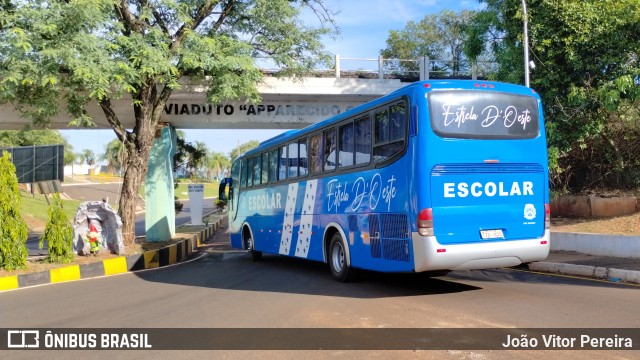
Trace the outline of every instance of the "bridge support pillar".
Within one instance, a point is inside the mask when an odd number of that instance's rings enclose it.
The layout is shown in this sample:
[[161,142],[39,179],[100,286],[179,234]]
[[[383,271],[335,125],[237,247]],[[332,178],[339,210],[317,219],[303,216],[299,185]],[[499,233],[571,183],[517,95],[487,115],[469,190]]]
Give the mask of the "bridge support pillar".
[[176,142],[177,136],[174,128],[170,125],[159,128],[159,136],[154,140],[148,164],[148,169],[145,181],[145,218],[146,240],[150,242],[162,242],[171,240],[175,233],[174,181],[173,176],[173,158],[176,152]]

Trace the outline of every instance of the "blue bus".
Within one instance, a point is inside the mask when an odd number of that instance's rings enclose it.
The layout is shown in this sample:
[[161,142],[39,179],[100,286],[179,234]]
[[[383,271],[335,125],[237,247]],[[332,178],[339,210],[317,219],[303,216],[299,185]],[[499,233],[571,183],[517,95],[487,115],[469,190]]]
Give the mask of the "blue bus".
[[229,188],[228,214],[231,247],[249,250],[252,260],[259,260],[263,253],[284,255],[328,263],[331,272],[338,281],[349,281],[358,269],[386,272],[441,272],[513,266],[546,258],[549,252],[550,222],[547,149],[541,100],[535,91],[523,86],[493,82],[452,80],[417,82],[370,102],[300,130],[292,130],[266,141],[234,161],[227,184]]

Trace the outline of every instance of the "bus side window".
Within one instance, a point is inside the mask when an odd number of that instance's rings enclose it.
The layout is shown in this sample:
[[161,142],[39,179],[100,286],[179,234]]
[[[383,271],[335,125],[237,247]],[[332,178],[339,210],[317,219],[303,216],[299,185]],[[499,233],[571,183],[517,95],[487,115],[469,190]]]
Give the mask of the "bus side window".
[[322,134],[317,134],[312,136],[310,140],[310,158],[309,156],[310,164],[310,170],[312,175],[320,174],[322,171],[322,164],[323,160],[322,153]]
[[269,181],[269,154],[270,153],[266,152],[261,155],[262,157],[261,176],[261,180],[262,184],[267,184]]
[[299,171],[299,176],[302,177],[306,177],[308,174],[308,163],[307,142],[307,138],[303,138],[298,141],[299,155],[298,159]]
[[371,155],[371,122],[370,117],[367,115],[362,118],[355,121],[355,161],[357,165],[365,165],[370,163]]
[[401,140],[405,137],[405,132],[406,118],[405,103],[403,102],[391,106],[390,110],[389,123],[389,141]]
[[376,144],[388,142],[389,140],[389,113],[387,108],[383,110],[375,113],[374,117],[375,119],[374,131],[375,135],[375,142]]
[[247,161],[247,187],[252,187],[253,185],[253,158],[248,158]]
[[288,163],[287,152],[287,145],[283,146],[279,149],[279,163],[278,161],[279,167],[279,180],[286,180],[287,178]]
[[271,182],[275,182],[279,179],[277,178],[278,168],[278,149],[274,150],[272,150],[269,155],[269,181]]
[[389,108],[375,113],[374,118],[375,119],[374,128],[375,139],[373,153],[375,163],[383,162],[397,154],[403,150],[405,145],[404,139],[405,137],[406,120],[405,103],[398,103]]
[[326,172],[334,171],[336,167],[336,155],[335,132],[334,128],[324,131],[324,154],[323,158],[325,159],[324,168],[323,170]]
[[260,156],[253,158],[253,186],[257,186],[260,185],[261,181],[261,173],[260,169],[261,167]]
[[241,163],[241,178],[240,185],[241,183],[241,188],[243,188],[247,187],[248,175],[247,168],[248,170],[247,159],[243,159]]
[[349,123],[339,127],[339,150],[338,154],[339,163],[340,167],[349,167],[354,165],[354,138],[353,123]]
[[294,178],[298,177],[298,143],[294,142],[289,144],[288,151],[288,178]]

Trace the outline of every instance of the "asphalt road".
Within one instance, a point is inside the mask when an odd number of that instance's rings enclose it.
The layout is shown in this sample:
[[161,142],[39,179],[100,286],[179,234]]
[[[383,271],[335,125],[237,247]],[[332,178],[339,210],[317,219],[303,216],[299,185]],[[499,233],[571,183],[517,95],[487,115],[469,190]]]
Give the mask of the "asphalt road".
[[[251,262],[247,253],[228,249],[228,236],[221,232],[197,260],[171,267],[136,273],[24,289],[0,294],[0,328],[248,328],[579,328],[640,328],[640,314],[637,310],[640,288],[580,279],[536,274],[509,269],[455,272],[440,278],[428,278],[419,274],[386,274],[366,273],[359,282],[345,284],[334,282],[325,264],[268,255],[260,262]],[[275,359],[316,358],[339,359],[382,359],[393,358],[422,359],[468,359],[557,358],[570,359],[637,358],[639,351],[497,351],[493,350],[439,351],[268,351],[219,351],[208,353],[187,350],[183,351],[75,352],[38,352],[39,357],[92,359],[107,356],[117,358],[191,359],[204,357],[261,359],[266,356]],[[9,352],[6,358],[33,358],[34,352]],[[194,341],[204,341],[194,330]]]

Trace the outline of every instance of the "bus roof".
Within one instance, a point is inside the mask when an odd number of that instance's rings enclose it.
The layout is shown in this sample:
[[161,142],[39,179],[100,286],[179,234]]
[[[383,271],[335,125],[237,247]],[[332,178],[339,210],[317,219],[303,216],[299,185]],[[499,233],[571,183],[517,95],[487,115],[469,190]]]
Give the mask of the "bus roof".
[[284,143],[305,134],[311,133],[328,125],[339,122],[364,110],[378,106],[406,94],[411,93],[416,87],[423,87],[429,89],[429,91],[437,89],[478,89],[499,91],[515,93],[539,97],[533,89],[521,85],[498,82],[474,80],[426,80],[412,83],[390,93],[368,102],[355,107],[347,111],[328,118],[319,122],[300,129],[289,130],[272,138],[266,140],[260,143],[258,147],[248,151],[238,158],[240,158],[261,152],[280,143]]

